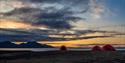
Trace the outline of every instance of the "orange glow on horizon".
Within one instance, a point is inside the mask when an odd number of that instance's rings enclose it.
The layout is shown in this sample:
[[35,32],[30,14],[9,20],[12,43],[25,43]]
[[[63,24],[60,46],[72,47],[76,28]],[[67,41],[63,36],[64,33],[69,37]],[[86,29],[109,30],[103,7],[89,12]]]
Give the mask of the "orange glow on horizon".
[[18,22],[14,20],[1,19],[0,20],[0,28],[30,28],[31,26],[31,25],[26,23],[20,22]]
[[87,39],[80,40],[68,41],[63,41],[49,42],[41,42],[41,43],[53,46],[57,47],[61,47],[59,46],[64,45],[68,47],[83,47],[85,46],[80,46],[78,45],[83,45],[96,44],[94,45],[101,44],[99,45],[104,44],[121,44],[125,45],[125,38],[124,40],[125,36],[121,36],[123,37],[113,37],[105,38],[101,38]]
[[11,28],[16,29],[14,28],[19,29],[27,29],[34,28],[43,29],[47,29],[47,26],[43,25],[33,26],[33,25],[29,23],[25,23],[17,20],[13,20],[9,19],[11,20],[7,19],[0,19],[0,28]]

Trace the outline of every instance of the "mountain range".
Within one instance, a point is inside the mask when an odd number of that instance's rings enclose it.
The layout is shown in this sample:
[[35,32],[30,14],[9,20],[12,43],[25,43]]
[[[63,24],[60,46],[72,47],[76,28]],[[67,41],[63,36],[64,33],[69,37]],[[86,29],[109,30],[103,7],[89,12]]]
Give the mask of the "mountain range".
[[3,41],[5,42],[0,42],[0,48],[54,48],[51,46],[47,45],[38,43],[34,41],[20,44],[15,44],[9,41]]

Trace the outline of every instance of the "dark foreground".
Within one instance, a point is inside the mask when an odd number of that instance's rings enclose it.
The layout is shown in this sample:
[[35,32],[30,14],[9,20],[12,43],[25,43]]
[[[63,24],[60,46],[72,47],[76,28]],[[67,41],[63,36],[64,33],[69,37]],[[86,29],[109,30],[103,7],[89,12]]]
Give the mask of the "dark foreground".
[[125,52],[116,51],[114,52],[98,52],[82,51],[69,51],[65,52],[59,51],[54,51],[42,52],[38,52],[22,51],[12,51],[14,52],[10,51],[11,52],[5,51],[0,51],[0,63],[125,63]]

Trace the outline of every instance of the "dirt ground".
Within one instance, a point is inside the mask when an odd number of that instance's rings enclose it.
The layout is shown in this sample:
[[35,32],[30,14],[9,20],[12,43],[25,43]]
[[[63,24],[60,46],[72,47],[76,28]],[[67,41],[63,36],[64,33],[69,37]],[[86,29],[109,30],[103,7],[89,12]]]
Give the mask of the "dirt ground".
[[3,51],[1,52],[0,53],[0,63],[125,63],[125,52],[113,51],[115,52],[99,52],[83,51],[56,51],[40,52],[34,52],[26,51],[28,52],[24,51],[17,51],[9,52]]

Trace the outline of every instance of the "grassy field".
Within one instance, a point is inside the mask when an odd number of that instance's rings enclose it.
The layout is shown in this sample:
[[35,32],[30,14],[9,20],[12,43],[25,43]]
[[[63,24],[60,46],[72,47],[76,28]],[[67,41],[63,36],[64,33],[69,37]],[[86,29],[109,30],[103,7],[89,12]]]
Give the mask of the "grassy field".
[[10,52],[4,51],[0,51],[0,63],[125,63],[125,52],[117,52],[119,51],[111,52],[98,52],[82,51],[65,51],[67,52],[56,51],[40,52],[34,52],[26,51],[28,52],[24,51],[15,51],[11,52],[10,50]]

